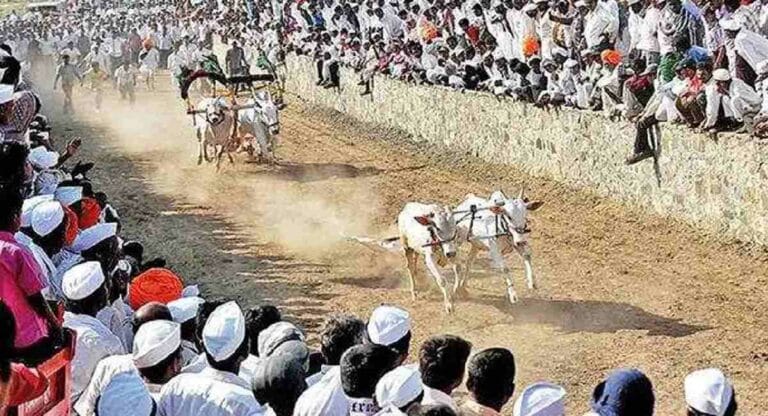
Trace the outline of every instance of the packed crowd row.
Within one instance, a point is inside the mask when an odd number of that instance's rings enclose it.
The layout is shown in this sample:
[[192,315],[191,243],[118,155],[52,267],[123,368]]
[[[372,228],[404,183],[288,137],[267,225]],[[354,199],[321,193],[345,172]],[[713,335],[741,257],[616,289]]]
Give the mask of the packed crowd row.
[[[68,13],[15,16],[2,20],[4,41],[0,48],[0,301],[0,413],[44,393],[47,381],[35,368],[64,347],[75,343],[70,396],[75,415],[160,415],[164,416],[269,415],[498,415],[509,402],[515,415],[534,416],[564,415],[565,389],[547,381],[520,388],[515,385],[516,364],[513,352],[505,348],[478,349],[459,336],[433,335],[419,346],[412,345],[411,318],[407,311],[395,306],[379,306],[365,319],[348,315],[328,316],[315,349],[307,343],[303,329],[283,318],[275,306],[263,305],[244,311],[236,301],[205,299],[196,286],[188,286],[162,258],[147,260],[142,243],[126,238],[118,211],[88,177],[93,164],[74,161],[82,142],[76,139],[63,143],[41,112],[46,106],[35,92],[29,77],[58,65],[56,81],[69,90],[83,73],[76,65],[110,68],[103,79],[120,83],[112,70],[146,63],[148,51],[158,48],[158,68],[193,49],[199,52],[183,66],[196,66],[209,47],[211,27],[232,44],[225,63],[230,75],[249,71],[251,57],[235,40],[256,45],[265,60],[279,59],[279,40],[284,34],[298,41],[301,32],[288,11],[310,10],[318,21],[334,2],[272,5],[248,3],[242,14],[225,3],[205,6],[183,19],[172,5],[134,3],[129,8],[110,2],[77,3]],[[655,402],[652,383],[641,371],[631,369],[612,372],[583,403],[599,416],[652,416]],[[733,385],[720,370],[698,370],[681,381],[690,416],[733,416],[737,408]],[[321,27],[311,31],[320,40],[334,33]],[[427,3],[406,9],[429,16]],[[162,34],[171,31],[173,47],[165,49]],[[458,401],[455,390],[464,385],[469,395]],[[321,72],[332,67],[323,54]],[[335,9],[327,21],[340,20]]]
[[626,161],[630,164],[651,156],[658,122],[674,122],[712,133],[723,131],[745,131],[765,136],[768,110],[767,83],[762,81],[768,73],[768,6],[762,1],[716,0],[583,0],[575,1],[557,0],[321,0],[288,2],[284,4],[285,48],[316,59],[319,84],[329,87],[339,86],[339,66],[346,66],[359,72],[364,95],[371,92],[371,77],[378,73],[411,82],[432,84],[461,89],[481,90],[550,108],[570,107],[603,112],[612,119],[621,118],[637,123],[635,153]]

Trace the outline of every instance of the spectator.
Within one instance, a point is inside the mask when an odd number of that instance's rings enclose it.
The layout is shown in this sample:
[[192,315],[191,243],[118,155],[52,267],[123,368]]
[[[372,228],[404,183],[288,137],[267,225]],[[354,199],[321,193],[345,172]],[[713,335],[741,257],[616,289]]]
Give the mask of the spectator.
[[372,313],[367,325],[368,338],[371,343],[386,346],[394,350],[398,355],[398,365],[402,364],[408,357],[411,338],[411,328],[410,317],[407,311],[397,307],[384,305],[377,308]]
[[468,375],[466,386],[470,394],[470,400],[461,405],[460,412],[462,416],[491,416],[500,415],[501,409],[512,397],[515,387],[515,380],[516,368],[513,354],[508,349],[498,348],[491,348],[481,351],[474,355],[468,365]]
[[111,356],[103,359],[99,362],[87,387],[73,407],[79,416],[94,416],[99,406],[105,404],[105,400],[99,399],[107,395],[110,387],[117,377],[127,373],[139,376],[139,381],[150,397],[157,398],[163,385],[179,373],[181,368],[180,361],[180,328],[178,324],[165,320],[156,320],[146,323],[140,328],[136,335],[132,354]]
[[738,407],[736,402],[735,393],[731,383],[719,369],[705,369],[693,372],[686,377],[684,384],[685,399],[688,406],[688,416],[735,416]]
[[428,405],[435,405],[439,404],[446,405],[458,413],[458,407],[451,396],[454,389],[461,385],[464,377],[465,365],[471,351],[472,345],[460,337],[448,335],[430,337],[421,345],[419,360],[419,365],[424,385],[424,398],[421,404]]
[[307,382],[311,386],[299,397],[295,409],[295,416],[320,416],[328,414],[346,415],[349,410],[349,402],[342,387],[340,371],[340,362],[343,355],[349,348],[362,344],[365,336],[365,325],[360,319],[347,315],[334,315],[327,320],[320,336],[321,349],[325,362],[319,379],[311,379]]
[[411,408],[419,405],[423,398],[424,390],[420,373],[415,367],[409,366],[400,366],[390,371],[380,378],[376,386],[375,397],[377,406],[384,410],[378,414],[382,415],[386,414],[401,415],[408,412]]
[[44,298],[42,292],[46,287],[43,275],[33,256],[15,240],[14,233],[18,231],[22,203],[22,199],[17,190],[9,189],[0,185],[0,198],[3,202],[0,206],[0,270],[3,276],[0,280],[0,297],[11,312],[16,324],[14,340],[14,351],[11,357],[16,360],[22,360],[30,365],[37,365],[51,356],[62,339],[62,333],[56,318]]
[[593,414],[599,416],[653,416],[655,399],[651,382],[643,373],[635,369],[626,370],[618,370],[611,373],[606,380],[597,385],[593,393],[591,406]]
[[342,357],[340,365],[341,369],[341,381],[344,392],[349,399],[348,415],[353,416],[371,416],[380,411],[374,400],[376,385],[383,375],[395,367],[400,360],[395,351],[382,345],[369,344],[352,347],[346,351]]
[[706,87],[706,119],[702,127],[710,132],[729,131],[741,128],[745,122],[751,125],[751,121],[760,109],[762,100],[752,88],[740,79],[731,77],[730,73],[722,68],[714,71],[712,77],[715,83]]
[[62,284],[62,290],[67,300],[67,311],[64,315],[64,327],[75,331],[76,337],[75,355],[73,359],[72,390],[71,395],[72,403],[76,403],[80,396],[87,387],[100,360],[110,356],[124,354],[123,346],[120,340],[101,322],[96,317],[97,313],[107,305],[107,292],[106,279],[99,263],[91,261],[73,267],[64,274]]
[[[173,320],[181,325],[181,347],[182,365],[185,366],[191,363],[200,353],[195,342],[198,324],[196,319],[200,306],[206,301],[199,297],[193,296],[191,297],[186,297],[173,301],[169,302],[167,306],[172,316]],[[249,333],[249,339],[253,339],[250,331]]]
[[513,413],[514,416],[565,416],[565,399],[566,393],[564,389],[560,386],[549,383],[542,382],[533,384],[525,388],[515,403]]
[[184,373],[174,378],[162,388],[158,404],[159,413],[166,416],[179,416],[193,414],[204,414],[212,416],[257,415],[262,413],[262,407],[255,399],[250,385],[237,375],[242,361],[248,356],[249,344],[245,329],[245,317],[236,302],[228,302],[215,309],[208,318],[202,333],[205,352],[209,366],[198,373]]
[[303,363],[290,354],[278,354],[264,359],[256,370],[253,376],[253,389],[254,397],[261,403],[267,405],[276,416],[293,416],[296,402],[307,386],[305,379],[306,375]]

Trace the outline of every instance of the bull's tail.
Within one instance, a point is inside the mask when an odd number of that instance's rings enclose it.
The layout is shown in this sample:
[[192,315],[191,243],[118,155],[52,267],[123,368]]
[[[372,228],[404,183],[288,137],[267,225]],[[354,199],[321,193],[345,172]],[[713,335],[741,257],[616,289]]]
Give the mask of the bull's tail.
[[348,241],[355,242],[370,250],[377,252],[381,252],[398,253],[402,251],[403,247],[400,237],[391,237],[383,239],[378,239],[367,237],[351,236],[347,236],[343,238]]

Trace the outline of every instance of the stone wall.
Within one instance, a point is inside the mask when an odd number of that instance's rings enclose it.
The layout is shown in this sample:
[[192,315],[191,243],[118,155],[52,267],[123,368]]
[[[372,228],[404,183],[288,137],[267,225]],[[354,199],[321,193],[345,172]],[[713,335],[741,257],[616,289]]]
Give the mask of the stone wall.
[[663,151],[660,160],[662,183],[658,188],[652,162],[645,161],[628,168],[622,163],[632,148],[634,127],[627,123],[610,122],[596,115],[573,111],[550,113],[524,104],[499,100],[491,95],[468,92],[463,93],[430,86],[417,86],[377,77],[373,95],[361,97],[357,74],[342,69],[342,90],[317,88],[315,65],[306,57],[288,57],[287,90],[314,104],[334,109],[362,121],[404,131],[417,140],[446,146],[461,152],[469,151],[488,161],[513,165],[534,175],[546,177],[634,205],[658,214],[676,217],[708,231],[732,238],[764,245],[768,243],[768,168],[763,146],[745,137],[721,137],[718,142],[680,127],[663,125]]

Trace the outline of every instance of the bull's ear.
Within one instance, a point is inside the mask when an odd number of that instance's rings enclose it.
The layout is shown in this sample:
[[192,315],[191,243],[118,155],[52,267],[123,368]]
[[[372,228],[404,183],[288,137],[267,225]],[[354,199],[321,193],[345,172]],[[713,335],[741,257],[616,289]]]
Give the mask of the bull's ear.
[[414,219],[420,224],[424,226],[427,226],[431,224],[431,220],[428,217],[424,216],[415,216]]
[[533,201],[529,202],[526,202],[526,206],[529,211],[534,211],[541,207],[544,203],[543,201]]

